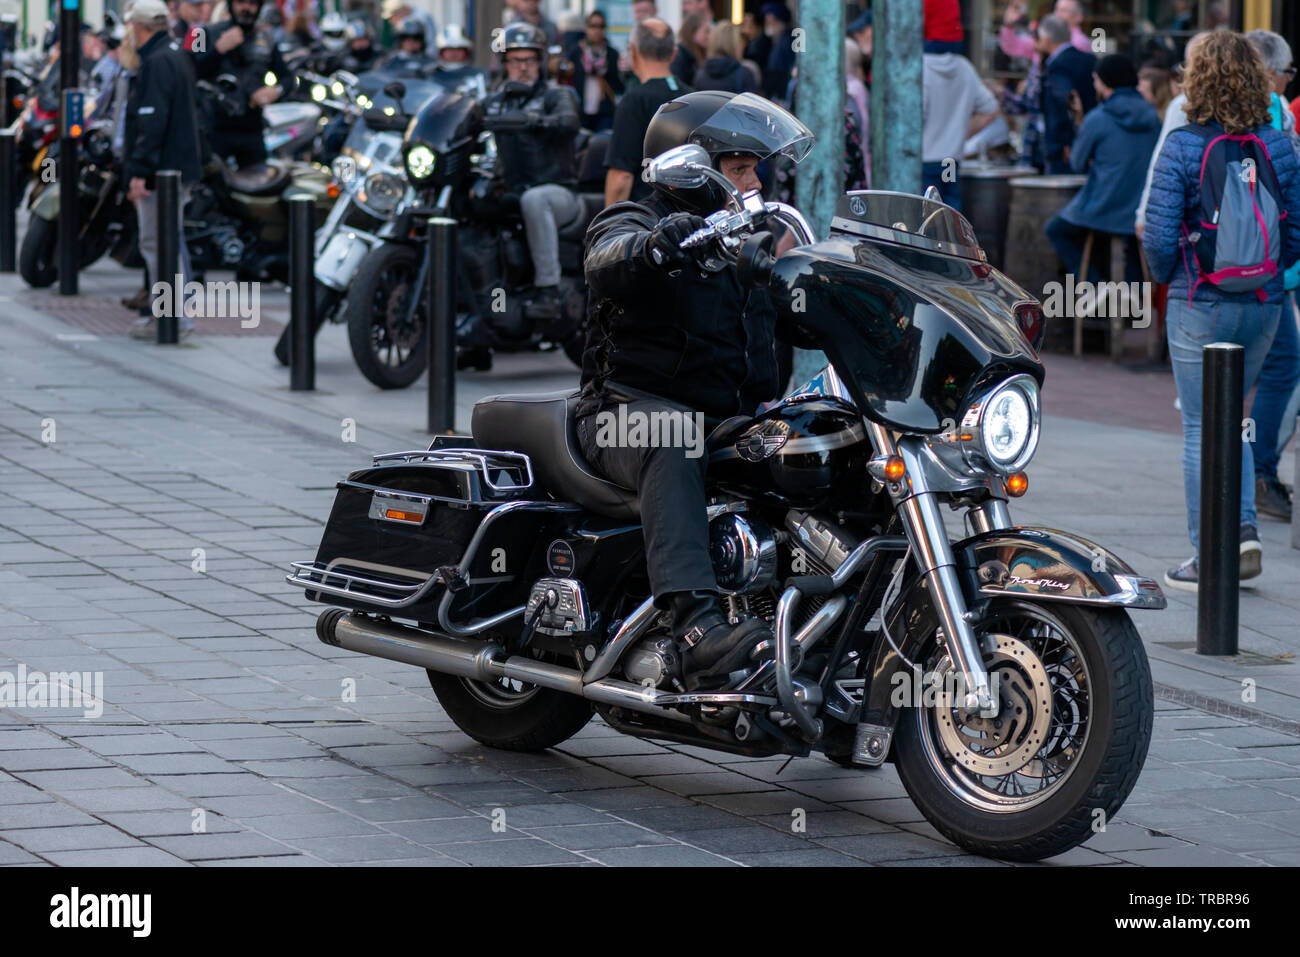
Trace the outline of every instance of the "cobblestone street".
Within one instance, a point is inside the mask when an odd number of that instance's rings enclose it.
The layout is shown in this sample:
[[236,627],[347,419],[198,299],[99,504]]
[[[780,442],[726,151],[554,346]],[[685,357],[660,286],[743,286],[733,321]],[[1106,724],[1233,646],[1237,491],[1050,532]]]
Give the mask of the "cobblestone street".
[[[313,631],[316,606],[283,580],[289,562],[312,557],[339,478],[377,452],[421,447],[426,386],[380,394],[357,374],[338,326],[321,333],[317,394],[290,393],[267,336],[197,336],[175,350],[89,332],[45,314],[13,277],[1,277],[6,316],[0,354],[0,672],[102,672],[102,715],[44,706],[0,708],[0,864],[153,865],[1002,865],[962,852],[939,836],[907,798],[891,765],[876,771],[846,770],[822,758],[758,760],[633,739],[594,721],[558,749],[535,755],[489,751],[459,732],[442,713],[421,670],[324,646]],[[1300,865],[1300,558],[1285,525],[1264,524],[1265,576],[1242,599],[1242,653],[1232,660],[1195,657],[1195,596],[1172,593],[1169,611],[1136,613],[1157,682],[1155,733],[1145,771],[1122,812],[1086,844],[1048,863],[1079,865]],[[1049,363],[1044,437],[1017,520],[1069,529],[1106,544],[1152,578],[1187,555],[1176,435],[1161,427],[1098,426],[1053,397],[1054,364]],[[462,428],[473,399],[498,391],[545,390],[574,381],[562,355],[504,357],[493,373],[461,376],[458,396]],[[97,266],[81,278],[96,297],[131,292],[120,269]],[[1062,363],[1063,395],[1087,395]]]

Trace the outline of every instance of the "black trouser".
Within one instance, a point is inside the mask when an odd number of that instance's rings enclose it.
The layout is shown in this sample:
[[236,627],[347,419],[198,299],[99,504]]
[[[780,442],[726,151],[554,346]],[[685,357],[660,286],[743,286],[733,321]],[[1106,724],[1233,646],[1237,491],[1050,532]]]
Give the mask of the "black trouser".
[[[716,591],[717,586],[708,549],[708,526],[704,477],[707,459],[703,430],[683,444],[632,444],[607,427],[618,419],[618,403],[608,402],[599,410],[578,419],[576,425],[580,446],[588,462],[611,482],[638,490],[650,587],[660,606],[668,593],[697,590]],[[660,400],[638,399],[626,403],[628,421],[658,413],[683,413],[682,407]],[[606,412],[615,419],[601,419]]]

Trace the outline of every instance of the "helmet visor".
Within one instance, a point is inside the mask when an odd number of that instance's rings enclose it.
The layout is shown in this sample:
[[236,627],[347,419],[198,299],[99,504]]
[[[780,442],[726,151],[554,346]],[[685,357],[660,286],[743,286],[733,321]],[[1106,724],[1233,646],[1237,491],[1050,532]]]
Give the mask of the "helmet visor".
[[745,93],[734,97],[691,133],[689,141],[702,147],[713,157],[729,153],[748,153],[763,159],[779,153],[798,163],[811,151],[814,141],[813,133],[793,115],[770,101],[752,93]]

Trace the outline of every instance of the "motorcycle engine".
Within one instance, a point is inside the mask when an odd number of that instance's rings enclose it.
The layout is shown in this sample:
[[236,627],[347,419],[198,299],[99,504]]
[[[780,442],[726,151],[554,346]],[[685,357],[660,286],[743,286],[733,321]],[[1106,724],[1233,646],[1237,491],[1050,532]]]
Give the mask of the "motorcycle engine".
[[775,580],[778,561],[776,537],[769,525],[756,517],[740,513],[731,513],[718,516],[710,522],[710,555],[719,590],[726,595],[746,595],[762,592]]
[[244,241],[233,227],[226,227],[215,230],[212,239],[219,249],[222,264],[226,266],[236,266],[243,260],[246,249]]

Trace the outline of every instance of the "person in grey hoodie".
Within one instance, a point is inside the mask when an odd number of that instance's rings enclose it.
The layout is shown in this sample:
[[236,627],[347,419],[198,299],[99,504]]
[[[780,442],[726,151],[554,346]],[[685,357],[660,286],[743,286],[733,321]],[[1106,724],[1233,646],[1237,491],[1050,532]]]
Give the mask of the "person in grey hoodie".
[[1134,223],[1147,167],[1161,130],[1161,121],[1155,108],[1137,92],[1138,74],[1130,59],[1121,55],[1108,55],[1098,62],[1093,79],[1100,105],[1086,115],[1073,142],[1070,158],[1072,171],[1089,175],[1084,187],[1046,227],[1046,233],[1071,274],[1097,283],[1103,279],[1095,264],[1102,259],[1099,251],[1093,255],[1087,278],[1078,276],[1085,238],[1089,230],[1126,236],[1126,281],[1141,281],[1141,268],[1135,236]]
[[998,102],[983,83],[971,62],[959,54],[924,52],[923,60],[922,188],[936,187],[945,203],[961,212],[962,207],[958,163],[963,154],[966,140],[995,120],[999,114]]

